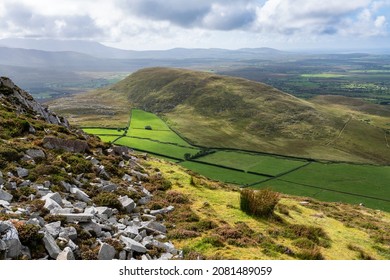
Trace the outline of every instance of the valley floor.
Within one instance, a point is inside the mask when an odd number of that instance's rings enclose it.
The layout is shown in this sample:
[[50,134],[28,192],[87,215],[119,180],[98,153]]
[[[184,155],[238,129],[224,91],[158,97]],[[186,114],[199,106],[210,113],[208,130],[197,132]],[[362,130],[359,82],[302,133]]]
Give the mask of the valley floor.
[[164,121],[155,115],[141,110],[133,109],[127,126],[122,128],[84,128],[85,132],[99,136],[104,141],[129,147],[142,152],[147,152],[176,163],[188,169],[203,175],[211,179],[255,189],[270,188],[279,192],[294,195],[312,197],[323,201],[348,203],[358,205],[363,205],[375,209],[390,211],[390,189],[388,185],[390,178],[390,166],[366,165],[341,162],[319,161],[308,159],[247,151],[201,147],[192,145],[169,127]]

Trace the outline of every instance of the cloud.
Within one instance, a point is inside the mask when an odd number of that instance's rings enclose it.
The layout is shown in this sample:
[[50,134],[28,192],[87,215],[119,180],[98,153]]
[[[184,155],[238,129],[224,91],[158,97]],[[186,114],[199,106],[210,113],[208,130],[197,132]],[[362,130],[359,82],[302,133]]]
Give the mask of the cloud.
[[125,48],[137,48],[137,44],[141,44],[147,48],[166,48],[180,46],[224,47],[224,42],[229,46],[256,46],[273,41],[282,44],[299,42],[303,44],[307,41],[313,42],[332,38],[336,41],[341,38],[370,37],[381,36],[387,39],[389,24],[390,0],[355,0],[351,1],[329,0],[182,0],[66,0],[54,2],[50,0],[0,0],[0,37],[26,37],[76,39],[86,39],[113,43],[127,41]]
[[385,33],[386,17],[382,15],[376,15],[380,7],[389,1],[356,0],[352,1],[326,0],[328,1],[318,0],[269,0],[262,6],[257,8],[257,20],[254,28],[258,32],[262,32],[275,33],[287,35],[299,34],[318,35],[354,35],[371,36]]
[[29,37],[52,38],[67,38],[71,39],[92,38],[102,37],[104,33],[104,30],[97,26],[93,18],[87,14],[81,15],[45,15],[37,11],[26,5],[19,3],[6,3],[8,4],[3,6],[3,12],[0,21],[0,32],[6,35],[14,37]]
[[255,5],[256,1],[250,0],[203,0],[193,1],[171,0],[162,1],[158,0],[135,0],[131,1],[120,1],[121,5],[125,8],[128,13],[134,16],[151,20],[164,21],[183,28],[200,28],[212,30],[232,30],[242,28],[252,23],[255,19],[256,14]]

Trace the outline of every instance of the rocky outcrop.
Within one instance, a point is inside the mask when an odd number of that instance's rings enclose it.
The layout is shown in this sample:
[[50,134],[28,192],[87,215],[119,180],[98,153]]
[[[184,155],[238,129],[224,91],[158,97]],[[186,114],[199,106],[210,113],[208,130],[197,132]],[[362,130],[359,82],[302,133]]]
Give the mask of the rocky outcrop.
[[[35,248],[20,242],[18,229],[12,223],[18,224],[24,239],[26,234],[22,228],[28,225],[34,225],[38,239],[31,243],[40,243],[45,251],[40,253],[47,255],[40,258],[58,260],[91,259],[107,260],[112,259],[145,259],[143,260],[181,258],[181,252],[175,249],[171,243],[166,241],[167,228],[160,219],[164,215],[174,210],[173,206],[157,209],[148,209],[145,203],[153,199],[153,195],[143,185],[149,177],[145,170],[142,177],[136,172],[132,168],[139,165],[137,158],[128,154],[129,150],[123,150],[118,166],[125,175],[115,179],[115,183],[102,178],[97,174],[93,181],[94,189],[99,190],[105,194],[114,194],[119,188],[124,193],[133,194],[131,199],[128,195],[117,195],[117,206],[102,206],[90,198],[82,182],[88,182],[83,174],[73,175],[72,182],[60,181],[61,191],[53,191],[49,188],[55,184],[49,181],[42,185],[32,182],[26,184],[38,191],[28,199],[40,200],[47,216],[41,216],[29,206],[17,208],[12,195],[6,190],[0,190],[0,196],[8,205],[0,204],[0,213],[14,217],[21,216],[9,221],[0,222],[0,258],[6,259],[31,258],[31,254],[35,253]],[[10,186],[12,181],[14,190],[26,185],[25,176],[29,174],[28,169],[16,167],[14,174],[9,172],[2,177],[5,183]],[[83,155],[84,159],[89,161],[98,172],[99,167],[104,167],[98,158],[87,155]],[[34,152],[29,155],[47,156],[45,152]],[[109,203],[108,198],[101,203]],[[106,155],[111,152],[107,148]],[[88,242],[86,248],[83,242]]]
[[61,117],[50,111],[47,107],[42,105],[36,101],[34,99],[30,94],[16,86],[9,78],[4,77],[0,77],[0,98],[5,99],[11,102],[17,109],[18,113],[28,113],[32,115],[36,115],[42,118],[47,122],[53,124],[69,127],[69,123],[65,118]]
[[45,137],[43,140],[43,146],[46,148],[50,149],[63,150],[68,152],[77,153],[84,153],[89,147],[88,148],[88,143],[86,141],[78,140],[63,139],[54,137]]
[[[163,219],[167,213],[174,210],[173,206],[161,208],[149,203],[153,200],[154,182],[155,170],[143,165],[141,156],[134,154],[130,148],[110,146],[69,127],[66,120],[57,116],[38,103],[27,93],[17,87],[8,78],[0,78],[0,110],[5,114],[13,110],[12,117],[0,118],[0,133],[5,127],[9,133],[1,135],[0,144],[0,259],[44,259],[61,260],[98,259],[102,260],[115,259],[125,260],[138,259],[162,259],[181,258],[181,252],[175,249],[171,243],[167,242],[167,227]],[[22,121],[28,126],[20,133],[13,134],[13,125]],[[69,128],[49,125],[43,121]]]

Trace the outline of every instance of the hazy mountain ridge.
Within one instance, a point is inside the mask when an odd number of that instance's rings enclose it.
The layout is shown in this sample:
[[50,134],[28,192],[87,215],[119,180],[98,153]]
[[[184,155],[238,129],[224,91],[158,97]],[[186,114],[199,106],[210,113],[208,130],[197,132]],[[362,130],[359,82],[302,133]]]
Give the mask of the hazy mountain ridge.
[[213,48],[209,49],[195,49],[177,48],[165,50],[149,50],[143,51],[125,50],[109,47],[99,43],[91,41],[70,40],[18,39],[9,38],[0,40],[0,46],[33,50],[38,50],[52,52],[59,52],[68,51],[81,53],[100,58],[123,59],[199,59],[203,58],[245,59],[273,58],[284,55],[288,55],[289,53],[270,48],[245,48],[236,50],[220,49]]

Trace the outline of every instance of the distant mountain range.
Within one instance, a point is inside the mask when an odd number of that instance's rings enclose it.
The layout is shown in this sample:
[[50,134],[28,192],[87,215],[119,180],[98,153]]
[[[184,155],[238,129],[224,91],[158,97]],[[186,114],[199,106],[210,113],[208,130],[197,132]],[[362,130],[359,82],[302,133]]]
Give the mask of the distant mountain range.
[[0,46],[4,47],[22,49],[46,51],[47,52],[75,52],[89,55],[98,58],[123,59],[202,59],[206,58],[221,59],[273,59],[289,53],[270,48],[256,48],[252,49],[248,48],[236,50],[218,49],[192,49],[176,48],[168,50],[139,51],[129,50],[123,50],[106,46],[97,42],[76,40],[22,39],[9,39],[0,39]]

